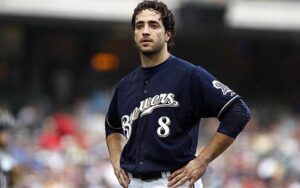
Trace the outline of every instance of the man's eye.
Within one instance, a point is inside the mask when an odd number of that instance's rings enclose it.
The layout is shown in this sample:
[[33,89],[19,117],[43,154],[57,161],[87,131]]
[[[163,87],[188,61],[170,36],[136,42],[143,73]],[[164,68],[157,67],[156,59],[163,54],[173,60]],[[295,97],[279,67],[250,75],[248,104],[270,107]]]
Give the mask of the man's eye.
[[154,28],[158,28],[160,26],[157,24],[151,24],[151,27]]
[[136,24],[136,29],[141,29],[142,27],[141,23],[140,25],[139,23],[137,26]]

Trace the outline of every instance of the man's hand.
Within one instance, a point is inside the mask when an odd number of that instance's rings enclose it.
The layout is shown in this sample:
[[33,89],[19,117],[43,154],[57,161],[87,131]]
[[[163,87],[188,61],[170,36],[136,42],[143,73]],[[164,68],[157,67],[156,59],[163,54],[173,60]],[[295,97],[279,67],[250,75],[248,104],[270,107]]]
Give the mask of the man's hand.
[[190,161],[186,166],[172,173],[168,180],[169,180],[168,187],[173,188],[177,187],[189,180],[189,187],[193,187],[192,186],[197,180],[203,176],[206,170],[209,163],[222,153],[233,143],[234,139],[226,135],[217,132],[213,137],[210,142],[199,154],[195,159]]
[[130,182],[130,180],[126,172],[120,167],[119,162],[115,162],[117,163],[113,163],[113,166],[114,172],[118,180],[120,185],[124,188],[128,188],[128,186]]
[[128,186],[130,182],[130,180],[127,174],[120,166],[120,159],[122,148],[123,148],[122,143],[122,135],[118,133],[113,133],[109,135],[106,140],[107,142],[108,149],[110,154],[110,158],[114,171],[115,174],[118,180],[120,185],[124,188],[128,188]]
[[173,188],[175,188],[183,184],[187,181],[189,181],[189,187],[193,187],[193,184],[199,179],[203,176],[206,171],[208,164],[206,163],[202,160],[198,158],[194,158],[196,159],[191,160],[187,165],[180,169],[172,173],[170,177],[168,178],[169,184],[168,182],[168,187]]

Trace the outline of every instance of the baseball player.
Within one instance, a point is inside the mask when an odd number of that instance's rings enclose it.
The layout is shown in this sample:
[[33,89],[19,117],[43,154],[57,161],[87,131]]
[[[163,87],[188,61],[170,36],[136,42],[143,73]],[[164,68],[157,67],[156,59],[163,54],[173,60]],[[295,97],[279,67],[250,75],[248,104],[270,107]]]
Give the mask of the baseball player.
[[[119,82],[115,90],[106,118],[105,126],[107,138],[106,139],[114,171],[122,187],[144,188],[187,187],[202,187],[201,178],[204,174],[209,164],[227,148],[232,144],[234,140],[244,127],[250,118],[250,111],[239,95],[218,80],[203,68],[192,64],[169,53],[173,43],[175,21],[172,13],[164,3],[155,1],[143,1],[135,8],[132,18],[132,25],[134,36],[134,40],[139,51],[141,60],[141,65],[126,76]],[[197,147],[199,123],[202,117],[217,117],[220,121],[219,128],[206,147],[195,157]],[[122,134],[128,140],[123,148],[122,144]]]

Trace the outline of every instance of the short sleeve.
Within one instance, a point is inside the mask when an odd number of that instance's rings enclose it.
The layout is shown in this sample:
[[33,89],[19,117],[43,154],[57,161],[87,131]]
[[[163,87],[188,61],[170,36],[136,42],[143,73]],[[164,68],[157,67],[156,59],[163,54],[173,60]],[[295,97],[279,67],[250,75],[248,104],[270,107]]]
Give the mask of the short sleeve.
[[106,137],[110,135],[112,133],[119,133],[123,134],[122,127],[121,123],[118,117],[118,89],[116,88],[113,95],[108,111],[106,115],[105,121],[105,125]]
[[193,103],[193,107],[197,116],[204,117],[215,117],[220,118],[222,114],[226,109],[229,106],[236,100],[240,97],[235,92],[225,85],[216,79],[216,78],[201,67],[196,67],[193,72],[191,76],[190,84],[191,90],[190,90],[192,98]]

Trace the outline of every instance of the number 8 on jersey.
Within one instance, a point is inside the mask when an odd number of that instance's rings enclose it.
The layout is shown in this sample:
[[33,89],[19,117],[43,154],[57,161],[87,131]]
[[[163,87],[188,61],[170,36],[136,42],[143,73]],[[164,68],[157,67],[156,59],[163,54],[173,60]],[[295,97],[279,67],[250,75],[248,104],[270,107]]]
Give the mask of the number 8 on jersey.
[[169,126],[171,123],[171,122],[170,118],[166,116],[163,116],[159,118],[158,121],[159,126],[157,130],[157,132],[158,136],[159,136],[163,138],[167,137],[170,133],[170,129]]

